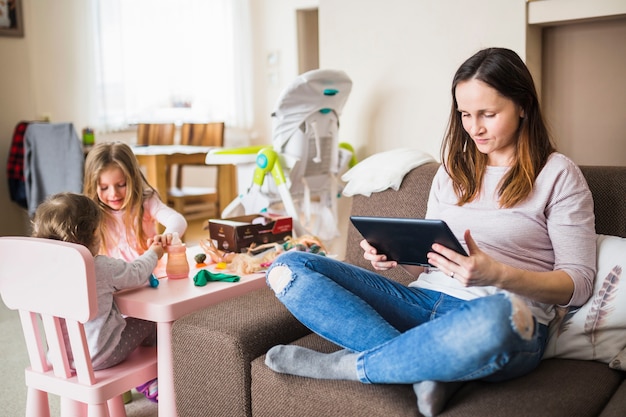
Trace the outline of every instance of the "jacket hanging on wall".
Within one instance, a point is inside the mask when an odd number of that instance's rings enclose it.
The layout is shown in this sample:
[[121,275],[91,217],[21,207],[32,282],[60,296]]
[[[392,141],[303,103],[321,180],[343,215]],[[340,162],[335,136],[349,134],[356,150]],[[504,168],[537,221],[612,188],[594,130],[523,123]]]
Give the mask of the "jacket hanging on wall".
[[29,122],[25,121],[21,121],[15,126],[7,163],[7,171],[8,187],[11,200],[23,208],[28,208],[27,203],[25,186],[24,165],[24,138]]
[[68,192],[81,193],[83,182],[84,156],[82,144],[74,128],[72,123],[31,123],[26,130],[24,137],[24,172],[26,196],[29,216],[33,216],[37,207],[47,196],[61,192]]

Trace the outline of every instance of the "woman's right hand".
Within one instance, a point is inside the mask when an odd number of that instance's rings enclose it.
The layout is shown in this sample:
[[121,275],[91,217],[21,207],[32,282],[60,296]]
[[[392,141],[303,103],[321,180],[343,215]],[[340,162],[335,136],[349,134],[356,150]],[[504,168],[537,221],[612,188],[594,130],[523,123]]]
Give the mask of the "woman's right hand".
[[397,261],[388,261],[386,255],[382,254],[378,254],[377,250],[372,246],[364,239],[360,242],[360,246],[364,251],[364,259],[368,260],[371,264],[374,269],[383,271],[391,269],[397,266]]

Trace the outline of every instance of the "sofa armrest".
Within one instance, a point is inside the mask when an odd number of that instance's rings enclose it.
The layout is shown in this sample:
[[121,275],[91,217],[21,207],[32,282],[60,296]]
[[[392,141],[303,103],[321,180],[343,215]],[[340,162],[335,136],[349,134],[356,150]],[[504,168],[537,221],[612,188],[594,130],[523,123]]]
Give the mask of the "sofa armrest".
[[222,302],[186,316],[176,321],[172,329],[175,395],[177,399],[177,409],[179,417],[222,415],[235,416],[251,416],[251,360],[265,353],[271,347],[278,344],[287,344],[306,335],[310,332],[292,316],[278,300],[269,288],[264,288],[233,299]]

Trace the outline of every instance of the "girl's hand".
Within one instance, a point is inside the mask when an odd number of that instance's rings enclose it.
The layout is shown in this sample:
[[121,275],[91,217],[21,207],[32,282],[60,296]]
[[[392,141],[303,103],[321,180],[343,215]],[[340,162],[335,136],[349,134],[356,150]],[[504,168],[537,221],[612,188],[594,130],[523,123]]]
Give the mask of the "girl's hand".
[[166,234],[159,235],[161,240],[162,245],[166,247],[172,244],[173,236],[171,233],[168,233]]
[[503,265],[481,251],[473,239],[469,230],[466,230],[464,236],[469,252],[469,256],[465,256],[458,253],[439,244],[432,244],[433,251],[428,253],[428,262],[443,272],[459,281],[465,286],[497,286],[497,279],[501,274]]
[[164,246],[162,242],[162,236],[160,235],[156,235],[152,238],[148,238],[148,244],[149,248],[147,249],[154,251],[157,255],[158,259],[161,259],[164,253]]
[[379,270],[388,270],[393,268],[397,266],[397,261],[388,261],[386,255],[378,254],[376,249],[372,246],[364,239],[360,242],[360,246],[364,251],[364,259],[368,260],[371,264],[374,269]]

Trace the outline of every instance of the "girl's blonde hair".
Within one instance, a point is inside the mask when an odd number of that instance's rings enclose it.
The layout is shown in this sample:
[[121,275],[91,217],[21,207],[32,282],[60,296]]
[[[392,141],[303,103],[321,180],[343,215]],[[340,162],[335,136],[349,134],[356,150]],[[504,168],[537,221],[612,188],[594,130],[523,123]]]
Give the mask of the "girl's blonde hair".
[[89,198],[80,194],[66,192],[56,194],[49,197],[38,206],[32,221],[33,229],[32,236],[79,244],[88,248],[93,255],[98,254],[100,240],[97,233],[102,216],[97,204]]
[[514,51],[503,48],[488,48],[480,51],[463,63],[454,76],[452,87],[452,104],[447,131],[442,144],[441,159],[453,182],[460,206],[475,199],[479,194],[487,164],[487,155],[480,153],[473,141],[463,127],[456,99],[456,88],[459,83],[473,79],[480,80],[493,88],[502,96],[511,100],[523,110],[524,117],[520,118],[513,164],[501,183],[499,190],[499,202],[502,207],[512,207],[526,199],[532,191],[535,180],[549,157],[555,150],[541,112],[538,98],[532,77],[526,65]]
[[[112,217],[111,209],[99,199],[98,194],[99,180],[102,173],[113,168],[120,168],[126,178],[126,196],[121,208],[124,212],[122,218],[128,236],[135,235],[137,243],[142,246],[136,249],[141,253],[147,249],[147,237],[143,229],[144,201],[154,195],[158,195],[157,191],[148,183],[140,168],[135,156],[130,146],[122,142],[97,143],[89,152],[85,162],[84,186],[83,193],[97,203],[105,219]],[[106,239],[108,222],[104,221],[100,229],[101,251],[106,252],[107,243]]]

